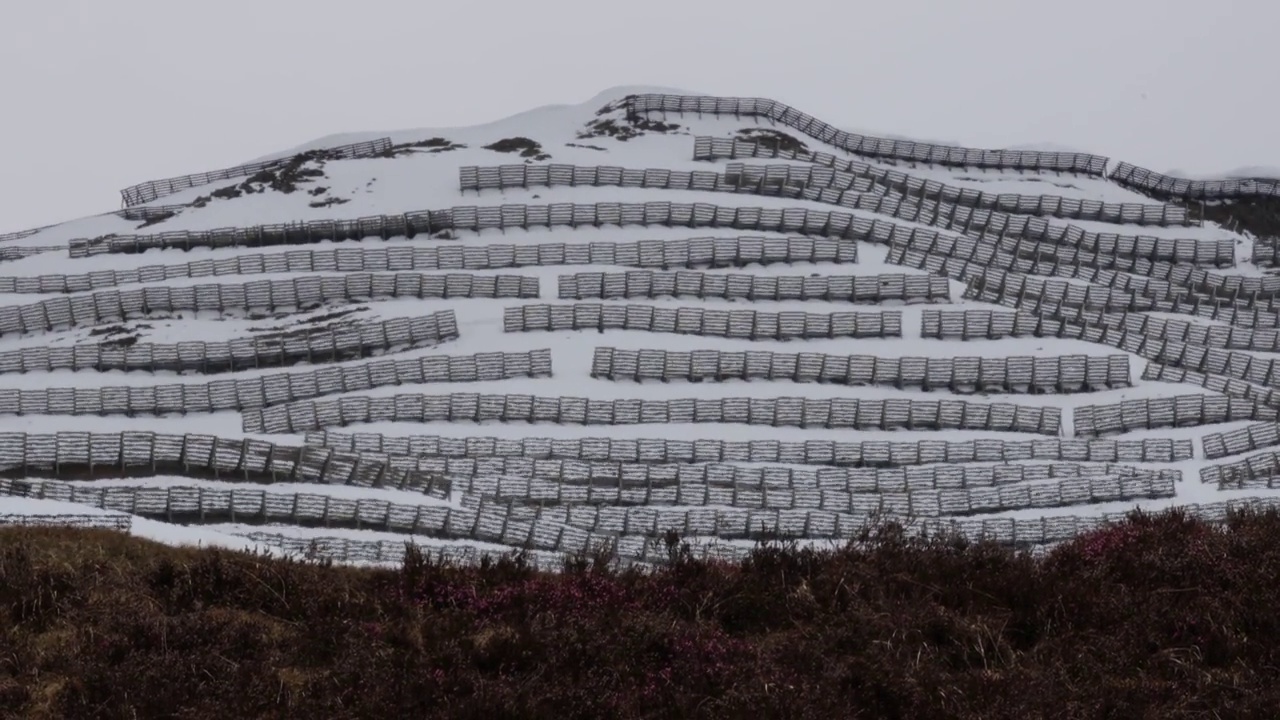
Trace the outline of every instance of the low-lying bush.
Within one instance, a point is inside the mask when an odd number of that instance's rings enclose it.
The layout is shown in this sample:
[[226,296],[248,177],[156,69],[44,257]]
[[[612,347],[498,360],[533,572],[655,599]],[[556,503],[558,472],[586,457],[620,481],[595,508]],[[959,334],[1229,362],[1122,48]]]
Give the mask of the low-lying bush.
[[412,551],[400,569],[352,568],[220,550],[166,547],[108,531],[37,528],[0,529],[0,716],[46,718],[436,718],[1097,718],[1272,718],[1280,702],[1280,619],[1274,604],[1280,580],[1280,514],[1243,513],[1213,527],[1175,512],[1132,518],[1039,555],[950,538],[911,539],[889,525],[861,544],[824,552],[773,542],[739,565],[699,561],[673,544],[672,563],[656,572],[615,569],[606,558],[578,559],[556,574],[535,571],[515,558],[466,569],[433,563]]

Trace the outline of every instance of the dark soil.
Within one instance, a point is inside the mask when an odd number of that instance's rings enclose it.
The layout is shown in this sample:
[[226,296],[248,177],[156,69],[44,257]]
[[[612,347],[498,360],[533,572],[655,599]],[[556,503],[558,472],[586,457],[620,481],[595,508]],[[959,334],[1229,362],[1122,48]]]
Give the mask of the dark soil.
[[559,575],[536,572],[517,559],[466,569],[432,563],[411,551],[400,569],[361,569],[205,548],[163,546],[113,531],[7,527],[0,537],[0,717],[27,718],[564,718],[569,720],[655,718],[871,718],[995,720],[1037,718],[1273,719],[1280,704],[1280,619],[1275,610],[1276,578],[1280,576],[1280,514],[1233,514],[1224,526],[1209,526],[1176,513],[1139,517],[1078,538],[1041,557],[952,538],[912,540],[886,525],[859,547],[822,552],[769,543],[740,565],[698,561],[670,534],[670,566],[651,574],[617,571],[603,556],[570,561]]
[[500,140],[482,147],[484,149],[502,153],[516,153],[521,157],[528,158],[532,161],[542,161],[551,159],[551,155],[544,152],[540,144],[526,137],[515,137]]
[[737,131],[737,135],[742,139],[758,143],[767,147],[774,148],[783,153],[810,153],[808,146],[797,138],[787,133],[773,129],[755,127],[753,128],[744,128]]

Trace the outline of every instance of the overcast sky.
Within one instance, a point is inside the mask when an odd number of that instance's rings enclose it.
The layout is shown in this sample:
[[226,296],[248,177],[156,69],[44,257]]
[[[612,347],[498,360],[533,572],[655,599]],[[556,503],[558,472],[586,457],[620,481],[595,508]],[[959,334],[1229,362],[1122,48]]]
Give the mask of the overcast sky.
[[0,233],[119,208],[119,188],[142,181],[229,166],[337,132],[465,125],[488,121],[541,105],[582,102],[608,86],[654,84],[715,94],[773,97],[849,130],[880,132],[987,147],[1050,142],[1154,167],[1203,174],[1256,165],[1280,166],[1280,80],[1276,80],[1275,40],[1280,23],[1280,3],[1273,0],[963,0],[778,0],[637,0],[225,0],[198,3],[175,0],[0,0],[0,142]]

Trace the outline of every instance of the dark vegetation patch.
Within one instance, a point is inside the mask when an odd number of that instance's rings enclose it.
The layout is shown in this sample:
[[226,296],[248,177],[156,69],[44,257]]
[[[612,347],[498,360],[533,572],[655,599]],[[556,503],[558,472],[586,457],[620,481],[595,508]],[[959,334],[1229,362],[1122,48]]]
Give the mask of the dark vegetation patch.
[[586,123],[583,129],[576,134],[577,139],[588,139],[598,137],[606,137],[624,142],[647,133],[675,133],[681,129],[681,125],[629,113],[627,103],[636,96],[630,95],[602,106],[595,114],[597,119]]
[[439,137],[436,137],[414,142],[397,144],[378,154],[374,157],[387,158],[399,157],[406,154],[423,153],[438,153],[467,148],[465,144],[455,143],[447,139]]
[[755,128],[744,128],[737,131],[737,135],[744,140],[758,143],[763,146],[775,149],[783,153],[805,153],[809,152],[808,146],[797,138],[787,133],[773,129],[753,127]]
[[526,137],[514,137],[500,140],[482,147],[484,149],[502,153],[517,153],[520,157],[529,158],[525,162],[540,161],[551,159],[551,155],[545,153],[539,143]]
[[427,562],[412,551],[400,569],[357,569],[214,549],[174,548],[104,530],[7,528],[0,535],[0,716],[43,718],[131,717],[236,718],[904,718],[1273,718],[1280,702],[1280,618],[1275,611],[1275,582],[1280,573],[1280,514],[1234,513],[1223,527],[1208,526],[1176,512],[1132,519],[1069,542],[1042,557],[948,538],[912,540],[886,525],[859,547],[817,552],[770,542],[741,565],[696,561],[675,536],[669,537],[671,566],[652,574],[611,570],[606,558],[578,558],[557,575],[537,573],[515,558],[467,570]]
[[171,211],[166,211],[166,212],[155,214],[145,220],[142,224],[138,225],[136,229],[143,229],[163,222],[176,216],[178,213]]
[[607,151],[606,148],[601,147],[593,145],[586,144],[570,143],[566,143],[565,146],[570,147],[593,150],[598,151]]
[[250,331],[256,333],[264,333],[258,336],[259,339],[281,339],[304,336],[315,333],[319,329],[316,325],[325,324],[323,330],[332,330],[353,325],[356,319],[351,317],[354,314],[368,311],[367,307],[362,306],[335,310],[296,320],[290,325],[270,327],[251,327]]
[[92,328],[89,333],[89,337],[101,337],[100,345],[112,347],[128,347],[136,344],[140,338],[140,331],[152,329],[151,325],[143,323],[135,323],[130,326],[121,324],[102,326]]
[[331,207],[329,206],[344,204],[350,201],[349,199],[334,196],[322,200],[309,202],[309,207],[316,208]]

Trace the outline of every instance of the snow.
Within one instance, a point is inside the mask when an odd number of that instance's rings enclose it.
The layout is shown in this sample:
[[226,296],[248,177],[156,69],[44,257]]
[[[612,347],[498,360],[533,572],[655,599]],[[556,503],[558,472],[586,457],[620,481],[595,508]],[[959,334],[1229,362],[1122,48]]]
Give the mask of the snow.
[[[477,127],[344,133],[321,138],[253,161],[288,157],[301,151],[387,137],[399,145],[440,137],[466,147],[438,152],[423,147],[396,157],[324,162],[321,176],[289,193],[267,190],[183,208],[172,218],[149,225],[108,214],[76,219],[4,243],[2,247],[40,247],[109,234],[142,234],[368,216],[476,205],[663,201],[846,212],[865,218],[889,218],[815,202],[742,194],[603,187],[535,187],[460,193],[458,167],[516,164],[526,159],[483,147],[514,136],[535,139],[553,163],[681,170],[722,170],[725,164],[691,160],[694,136],[730,137],[761,124],[756,119],[691,115],[666,117],[680,128],[620,141],[607,137],[578,138],[603,107],[633,93],[697,94],[668,88],[612,88],[579,105],[546,106]],[[590,378],[594,348],[744,351],[909,357],[1107,356],[1122,351],[1081,341],[1033,338],[949,342],[920,339],[921,314],[928,308],[969,309],[993,307],[960,299],[962,285],[953,282],[951,305],[825,303],[818,301],[751,302],[683,297],[582,302],[768,311],[902,313],[902,338],[758,341],[625,331],[502,332],[503,309],[528,304],[567,304],[556,296],[559,276],[580,272],[623,272],[636,268],[548,266],[465,271],[477,275],[507,274],[538,277],[540,299],[389,299],[340,306],[358,311],[343,320],[374,322],[453,309],[461,336],[438,346],[347,363],[351,365],[433,356],[551,348],[554,374],[547,378],[382,387],[348,394],[370,398],[406,394],[490,393],[618,399],[775,397],[947,400],[1062,408],[1063,438],[1071,438],[1073,408],[1128,400],[1214,393],[1196,386],[1141,381],[1145,360],[1132,356],[1130,388],[1066,395],[976,395],[779,381],[634,383]],[[94,272],[312,250],[460,245],[621,242],[782,234],[667,226],[460,232],[457,239],[393,238],[285,247],[163,250],[70,259],[61,251],[0,263],[0,276],[17,277]],[[762,440],[1027,440],[1038,436],[1022,433],[836,430],[717,424],[602,426],[439,422],[350,425],[340,431],[416,435],[576,438],[586,437]],[[121,432],[196,433],[300,445],[301,435],[245,435],[238,412],[178,416],[0,415],[0,432]],[[912,175],[994,193],[1046,194],[1113,202],[1157,202],[1099,178],[897,165],[893,169]],[[261,319],[245,318],[243,312],[154,317],[117,324],[141,343],[225,341],[304,325],[335,310],[327,307]],[[1195,439],[1197,459],[1172,465],[1150,464],[1150,469],[1173,468],[1184,473],[1175,498],[1054,510],[1052,514],[1090,514],[1257,497],[1280,498],[1276,491],[1224,491],[1199,483],[1198,470],[1206,464],[1198,438],[1211,432],[1241,429],[1249,423],[1134,431],[1119,439]],[[297,366],[220,375],[104,372],[0,373],[0,390],[117,387],[187,384],[310,372],[325,366]],[[257,548],[245,535],[263,531],[297,536],[400,541],[406,536],[366,531],[225,525],[187,527],[134,517],[132,533],[172,543]],[[885,247],[858,242],[858,263],[773,265],[694,270],[715,274],[798,275],[925,274],[922,270],[887,264]],[[1247,262],[1250,240],[1208,222],[1204,227],[1142,227],[1073,220],[1051,220],[1096,232],[1205,240],[1236,239],[1241,261],[1230,273],[1261,275]],[[90,326],[0,338],[0,352],[43,346],[59,347],[116,338]],[[340,486],[276,485],[269,490],[426,504],[441,502],[416,493]],[[0,514],[95,514],[103,511],[67,503],[0,496]],[[86,481],[97,485],[219,487],[229,484],[177,476]],[[284,279],[288,274],[172,278],[155,284],[176,287]],[[220,188],[241,185],[242,177],[156,199],[150,206],[188,205]],[[0,305],[30,305],[50,296],[31,293],[0,295]],[[816,152],[848,154],[780,126]],[[1014,510],[992,516],[1035,517],[1046,510]],[[1011,148],[1075,151],[1049,142]],[[1235,175],[1280,175],[1273,169],[1244,168]],[[1167,316],[1208,325],[1217,323],[1184,315]],[[316,198],[346,201],[315,208]],[[741,162],[766,164],[798,162],[761,159]],[[426,544],[459,542],[414,538]],[[903,226],[937,228],[889,219]],[[345,396],[317,397],[323,403]]]

